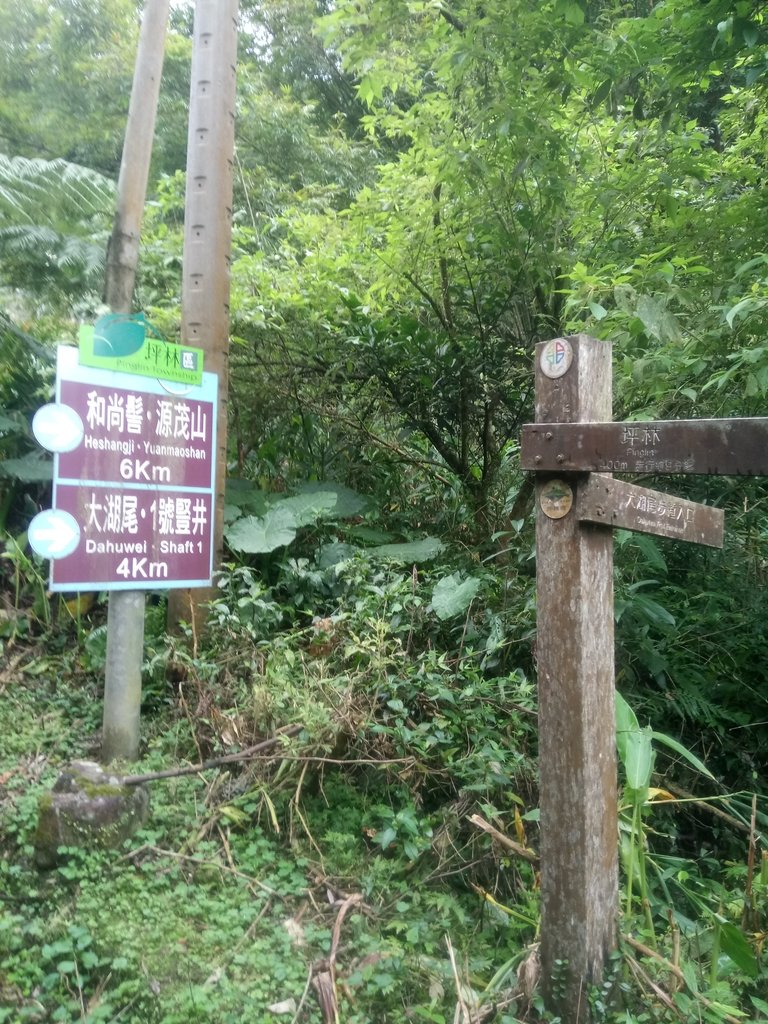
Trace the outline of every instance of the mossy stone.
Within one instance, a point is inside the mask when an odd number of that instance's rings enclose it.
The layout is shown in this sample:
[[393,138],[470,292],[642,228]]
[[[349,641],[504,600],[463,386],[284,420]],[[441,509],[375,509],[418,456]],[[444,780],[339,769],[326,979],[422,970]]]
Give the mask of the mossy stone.
[[84,849],[110,849],[118,847],[145,823],[149,807],[148,793],[143,787],[125,785],[120,776],[109,773],[93,762],[75,762],[61,773],[51,790],[40,797],[38,805],[38,823],[34,838],[35,861],[39,868],[51,868],[61,862],[60,847],[74,847]]

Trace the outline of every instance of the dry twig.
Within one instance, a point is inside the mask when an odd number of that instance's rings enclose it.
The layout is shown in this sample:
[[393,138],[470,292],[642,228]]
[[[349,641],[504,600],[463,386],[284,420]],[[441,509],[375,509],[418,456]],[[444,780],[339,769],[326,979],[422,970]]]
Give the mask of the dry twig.
[[473,814],[467,818],[472,824],[488,834],[506,850],[536,866],[539,866],[539,857],[534,851],[530,850],[513,840],[497,829],[478,814]]
[[676,784],[664,779],[664,787],[681,800],[689,802],[726,822],[732,827],[743,832],[749,832],[749,826],[737,818],[718,807],[712,800],[727,799],[719,797],[706,799],[698,798],[693,794]]
[[333,993],[334,1005],[338,1017],[338,1000],[336,978],[336,962],[343,921],[350,909],[357,904],[361,904],[363,899],[361,894],[351,894],[341,905],[333,928],[331,948],[328,964]]
[[[629,935],[622,935],[622,940],[642,955],[653,959],[659,963],[685,986],[693,997],[707,1008],[714,1008],[714,1004],[702,994],[695,991],[689,987],[682,969],[663,957],[658,953]],[[718,1007],[717,1011],[721,1017],[728,1024],[741,1024],[738,1018],[724,1012]]]
[[303,730],[304,726],[300,724],[295,724],[278,731],[275,736],[265,739],[254,745],[243,750],[211,759],[196,765],[189,765],[157,772],[123,777],[121,781],[125,785],[139,785],[147,782],[196,774],[206,770],[226,764],[253,759],[277,745],[283,737],[295,736]]

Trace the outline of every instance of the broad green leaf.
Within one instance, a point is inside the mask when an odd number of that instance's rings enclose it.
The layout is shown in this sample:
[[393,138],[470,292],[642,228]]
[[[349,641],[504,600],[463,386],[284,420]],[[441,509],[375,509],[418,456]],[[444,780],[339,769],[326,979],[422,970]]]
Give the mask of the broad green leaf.
[[300,494],[281,499],[270,507],[271,512],[279,509],[290,511],[295,517],[296,525],[300,527],[315,524],[320,520],[334,515],[337,503],[337,497],[335,493],[324,491],[314,493]]
[[623,764],[625,761],[625,747],[623,751],[621,745],[625,743],[625,738],[628,733],[640,730],[640,726],[634,711],[619,692],[615,690],[615,705],[617,740],[620,758]]
[[647,332],[660,341],[676,341],[680,339],[681,333],[675,318],[665,306],[658,300],[646,295],[641,295],[637,305],[637,315],[642,322]]
[[426,537],[421,540],[408,543],[388,544],[368,549],[365,553],[372,557],[378,557],[408,563],[417,563],[430,560],[436,557],[444,550],[445,546],[439,539],[432,537]]
[[397,836],[396,830],[389,826],[376,833],[373,840],[380,845],[382,849],[386,850],[393,842]]
[[277,548],[291,543],[295,538],[298,526],[294,514],[288,509],[278,507],[269,510],[263,517],[247,516],[239,519],[225,529],[224,534],[228,545],[235,550],[253,554],[269,553]]
[[746,975],[752,979],[758,976],[758,965],[754,951],[743,931],[734,922],[726,921],[720,924],[720,933],[721,949],[736,965]]
[[707,777],[714,780],[713,775],[700,759],[676,740],[665,734],[653,731],[652,735],[654,740],[668,747],[676,752],[701,773]]
[[708,1008],[718,1014],[717,1020],[726,1020],[729,1018],[743,1018],[745,1021],[748,1020],[748,1014],[737,1007],[714,1000],[708,1000]]
[[761,254],[740,265],[734,272],[734,278],[739,278],[749,271],[754,269],[759,266],[762,267],[768,264],[768,255],[764,254]]
[[642,791],[645,800],[650,780],[653,766],[654,756],[652,745],[652,729],[648,726],[641,729],[625,732],[625,756],[623,760],[627,787],[634,791]]
[[248,513],[259,516],[266,512],[268,505],[268,496],[250,481],[234,478],[229,478],[226,483],[226,489],[225,500],[227,505],[234,506],[240,510],[240,514]]
[[15,479],[23,483],[41,483],[50,481],[53,477],[53,465],[49,457],[42,457],[35,453],[19,458],[0,460],[0,476]]
[[765,306],[768,301],[763,298],[750,296],[739,301],[726,312],[725,317],[729,327],[733,328],[735,319],[747,316],[750,313]]
[[331,567],[349,559],[359,552],[360,549],[352,545],[339,542],[334,542],[323,546],[317,560],[318,566],[323,569]]
[[637,608],[642,611],[649,620],[657,625],[671,628],[676,625],[676,621],[669,611],[657,602],[641,594],[635,594],[632,601]]
[[617,284],[614,288],[614,300],[618,308],[626,313],[634,313],[637,300],[637,294],[635,289],[632,285],[626,284]]
[[650,727],[641,728],[633,710],[617,690],[615,696],[616,730],[616,741],[619,758],[624,768],[627,787],[635,793],[638,802],[644,802],[646,798],[652,770],[654,757],[651,740],[653,735]]
[[556,9],[557,14],[563,16],[567,22],[573,25],[580,25],[584,24],[585,18],[585,12],[579,3],[574,0],[557,0]]
[[742,27],[742,35],[745,43],[748,48],[751,48],[755,46],[759,39],[759,31],[757,25],[749,23]]
[[362,514],[370,505],[369,499],[350,488],[333,482],[326,481],[321,483],[306,483],[297,489],[300,495],[310,495],[319,493],[335,495],[336,501],[333,511],[333,518],[343,519]]
[[464,613],[468,609],[480,586],[480,581],[473,576],[463,581],[459,573],[455,573],[438,581],[433,591],[431,602],[434,612],[442,621]]

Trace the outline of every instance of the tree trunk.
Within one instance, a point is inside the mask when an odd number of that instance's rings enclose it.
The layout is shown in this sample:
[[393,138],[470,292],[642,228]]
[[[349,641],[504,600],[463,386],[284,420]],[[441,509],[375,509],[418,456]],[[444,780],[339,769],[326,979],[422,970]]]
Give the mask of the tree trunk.
[[[118,187],[117,211],[108,248],[104,298],[113,313],[130,313],[139,253],[140,229],[145,202],[164,54],[164,47],[170,0],[147,0],[143,18],[135,68]],[[112,591],[109,601],[102,746],[101,757],[104,764],[116,759],[134,760],[138,757],[144,625],[144,591]]]

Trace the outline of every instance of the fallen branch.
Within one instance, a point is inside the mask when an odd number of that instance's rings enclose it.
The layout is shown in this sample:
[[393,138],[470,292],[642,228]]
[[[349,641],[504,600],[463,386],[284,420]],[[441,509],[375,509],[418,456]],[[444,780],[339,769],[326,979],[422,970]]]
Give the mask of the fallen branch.
[[497,829],[484,819],[478,814],[473,814],[467,818],[472,824],[488,834],[496,841],[508,851],[536,866],[539,864],[539,857],[534,851],[530,850],[513,840]]
[[716,799],[728,799],[723,797],[719,797],[704,799],[697,797],[676,784],[670,782],[665,779],[664,786],[670,792],[681,799],[694,804],[701,809],[706,811],[726,822],[732,827],[745,833],[750,833],[750,826],[720,808],[710,801]]
[[682,969],[663,957],[657,952],[630,936],[622,934],[621,940],[643,955],[658,962],[687,988],[692,997],[709,1009],[715,1008],[723,1020],[730,1024],[744,1024],[740,1019],[724,1012],[703,995],[690,987]]
[[121,779],[122,785],[139,785],[147,782],[196,774],[206,770],[226,764],[243,761],[257,757],[265,751],[277,746],[282,738],[294,736],[301,732],[305,726],[299,724],[295,724],[278,731],[275,735],[243,750],[211,759],[196,765],[189,765],[157,772],[131,776],[126,776]]
[[344,918],[352,907],[363,902],[362,894],[352,894],[344,901],[339,909],[332,933],[332,941],[328,964],[331,980],[336,1017],[338,1021],[338,999],[336,969],[336,961],[341,934],[341,929]]

